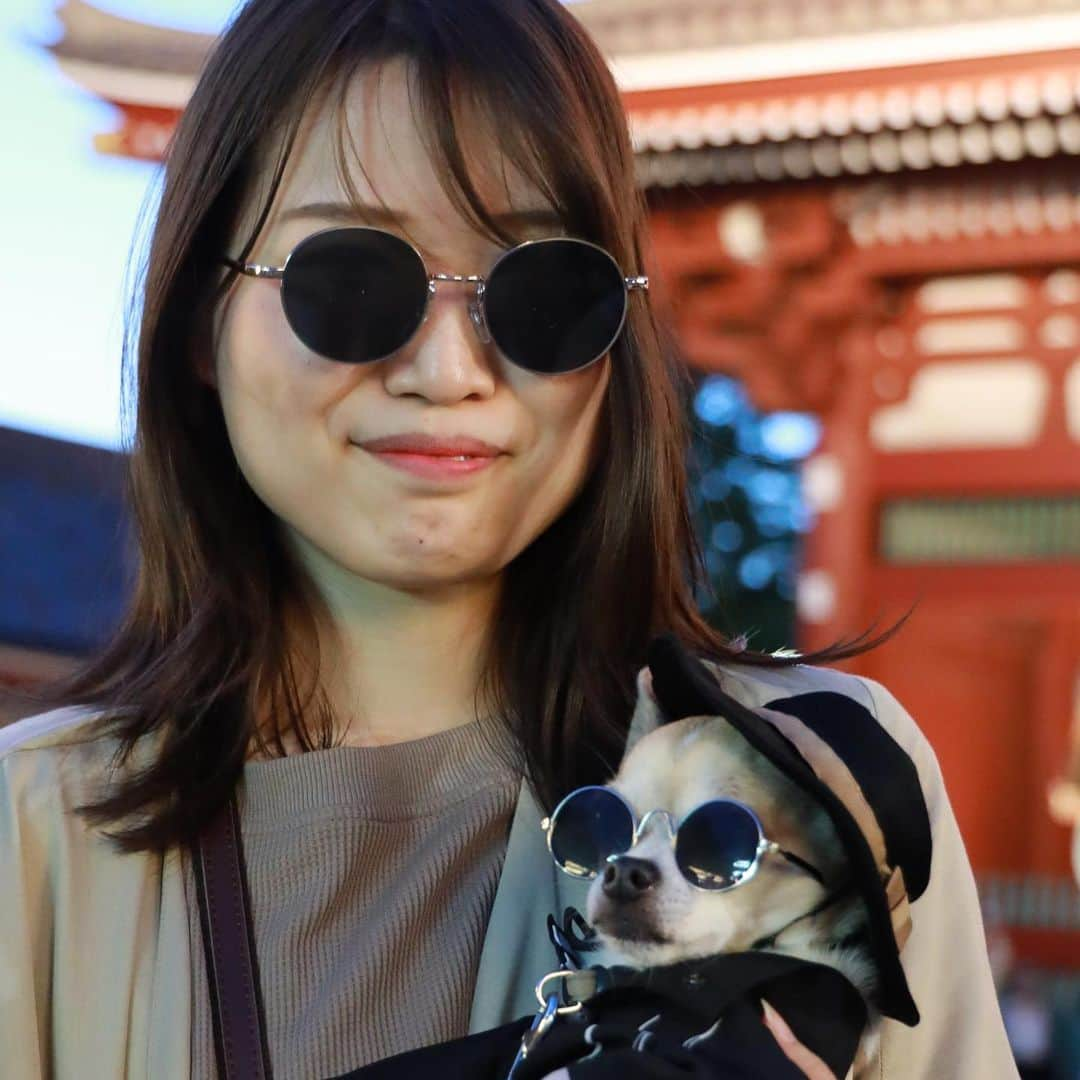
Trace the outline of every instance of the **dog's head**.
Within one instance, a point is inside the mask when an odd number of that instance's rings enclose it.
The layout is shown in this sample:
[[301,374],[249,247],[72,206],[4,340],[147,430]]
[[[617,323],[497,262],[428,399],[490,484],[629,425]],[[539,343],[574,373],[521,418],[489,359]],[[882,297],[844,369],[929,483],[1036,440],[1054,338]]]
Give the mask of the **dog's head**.
[[[675,824],[697,805],[713,798],[733,798],[751,807],[760,819],[766,836],[824,873],[826,886],[781,856],[766,853],[752,878],[724,892],[707,892],[690,884],[678,869],[666,817],[657,814],[645,828],[635,845],[590,885],[586,915],[613,959],[637,967],[659,965],[746,948],[814,908],[843,873],[843,854],[831,822],[819,806],[754,749],[721,717],[697,716],[666,724],[641,737],[627,754],[611,786],[630,804],[639,822],[649,810],[668,810]],[[638,679],[639,695],[652,695],[646,668]]]

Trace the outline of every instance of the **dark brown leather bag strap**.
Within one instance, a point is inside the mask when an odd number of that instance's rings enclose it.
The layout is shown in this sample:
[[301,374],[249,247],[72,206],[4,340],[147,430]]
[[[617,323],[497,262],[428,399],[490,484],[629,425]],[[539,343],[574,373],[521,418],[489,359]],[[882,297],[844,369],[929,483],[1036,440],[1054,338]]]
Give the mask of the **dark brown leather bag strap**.
[[215,1049],[220,1080],[270,1080],[271,1074],[252,929],[238,812],[233,794],[192,849],[214,1028]]

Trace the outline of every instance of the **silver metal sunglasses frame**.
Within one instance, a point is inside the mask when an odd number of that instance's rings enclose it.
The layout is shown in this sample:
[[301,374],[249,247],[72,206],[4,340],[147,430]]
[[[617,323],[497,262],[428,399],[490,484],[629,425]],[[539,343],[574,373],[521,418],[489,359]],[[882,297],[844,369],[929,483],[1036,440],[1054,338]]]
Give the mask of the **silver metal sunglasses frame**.
[[569,800],[586,791],[603,791],[619,800],[627,810],[632,824],[632,837],[630,846],[624,852],[612,853],[605,861],[611,862],[630,851],[638,842],[648,824],[656,817],[663,817],[666,823],[671,848],[674,854],[677,843],[678,828],[703,806],[716,802],[734,805],[747,812],[757,828],[758,841],[753,859],[745,871],[738,873],[730,884],[721,886],[703,885],[683,873],[684,878],[694,887],[709,892],[725,892],[744,884],[754,877],[763,858],[769,854],[777,854],[814,877],[823,884],[823,875],[803,859],[784,849],[776,842],[767,838],[760,819],[751,807],[737,800],[724,798],[706,800],[694,806],[678,822],[672,812],[662,809],[651,809],[638,821],[636,814],[625,798],[615,789],[601,785],[585,785],[567,794],[555,808],[550,816],[543,819],[541,825],[545,832],[548,850],[559,869],[570,876],[581,879],[595,879],[599,872],[583,868],[580,872],[569,869],[556,856],[552,848],[552,833],[560,811]]
[[[624,276],[613,256],[600,245],[575,237],[558,236],[526,241],[504,251],[496,260],[486,275],[467,275],[430,272],[421,254],[412,243],[388,230],[370,226],[333,226],[310,234],[296,244],[281,267],[240,262],[227,256],[222,258],[222,262],[241,273],[256,278],[284,279],[290,261],[303,245],[325,234],[362,231],[390,236],[410,249],[419,261],[427,278],[428,293],[421,318],[413,332],[392,352],[372,359],[368,362],[382,359],[405,347],[419,331],[427,318],[430,306],[430,298],[435,294],[438,282],[453,282],[476,285],[476,290],[469,306],[469,316],[480,341],[485,345],[493,342],[485,311],[485,292],[488,280],[493,276],[505,259],[527,247],[554,242],[571,242],[592,248],[606,256],[618,273],[624,288],[623,313],[618,326],[607,345],[593,358],[577,367],[551,374],[567,374],[582,370],[600,359],[606,354],[622,332],[628,309],[628,293],[633,290],[649,290],[649,278],[644,275]],[[536,370],[517,363],[495,343],[501,354],[511,363],[535,374]],[[284,310],[284,291],[282,291],[282,302]]]

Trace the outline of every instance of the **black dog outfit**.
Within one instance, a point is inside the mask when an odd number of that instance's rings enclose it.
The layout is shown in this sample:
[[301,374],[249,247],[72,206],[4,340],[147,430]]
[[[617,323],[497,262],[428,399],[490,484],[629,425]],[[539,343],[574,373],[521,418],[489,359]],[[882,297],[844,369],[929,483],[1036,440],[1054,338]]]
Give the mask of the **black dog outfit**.
[[[579,1011],[559,1017],[515,1067],[512,1080],[538,1080],[564,1066],[573,1080],[647,1080],[669,1077],[798,1080],[804,1075],[782,1052],[761,1019],[760,999],[764,997],[781,1012],[798,1039],[821,1057],[838,1076],[844,1076],[853,1059],[867,1016],[864,1002],[852,985],[833,968],[778,954],[742,952],[642,971],[619,967],[582,970],[579,979],[602,984]],[[346,1074],[349,1080],[403,1080],[407,1077],[453,1080],[505,1080],[533,1018],[523,1018],[499,1028],[392,1057]]]

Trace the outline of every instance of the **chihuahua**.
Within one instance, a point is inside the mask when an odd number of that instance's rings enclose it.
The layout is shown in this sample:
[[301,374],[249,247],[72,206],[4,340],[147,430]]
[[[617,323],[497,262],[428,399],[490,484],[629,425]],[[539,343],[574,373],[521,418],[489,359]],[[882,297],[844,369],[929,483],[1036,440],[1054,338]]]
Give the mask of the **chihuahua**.
[[[633,744],[608,787],[632,812],[633,841],[627,850],[608,857],[589,888],[586,918],[596,932],[604,962],[640,968],[666,965],[721,953],[762,948],[833,967],[854,985],[867,1004],[869,1020],[856,1059],[857,1066],[875,1054],[880,1016],[873,1007],[876,970],[869,949],[858,943],[868,914],[857,891],[846,889],[846,858],[835,828],[822,807],[756,750],[721,716],[693,716],[655,727]],[[639,672],[635,726],[648,719],[638,713],[657,710],[648,667]]]

